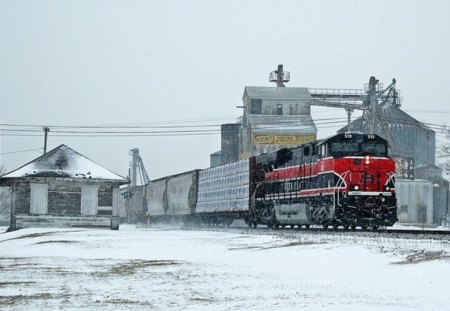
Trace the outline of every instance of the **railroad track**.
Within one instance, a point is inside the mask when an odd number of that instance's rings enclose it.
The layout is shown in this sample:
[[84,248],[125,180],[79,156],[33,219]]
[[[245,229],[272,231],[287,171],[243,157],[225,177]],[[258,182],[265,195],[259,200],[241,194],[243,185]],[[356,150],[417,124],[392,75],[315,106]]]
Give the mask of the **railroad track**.
[[353,235],[358,236],[387,236],[395,238],[422,239],[437,239],[448,240],[450,243],[450,230],[411,229],[403,229],[383,228],[381,227],[376,230],[358,228],[354,230],[334,229],[324,229],[321,227],[312,227],[308,229],[303,228],[301,229],[288,227],[275,229],[262,226],[255,228],[251,228],[244,225],[233,225],[231,226],[205,226],[185,227],[186,230],[200,230],[236,233],[255,234],[280,234],[284,235],[295,234],[309,234],[313,235],[317,234],[332,235],[342,235],[349,236]]

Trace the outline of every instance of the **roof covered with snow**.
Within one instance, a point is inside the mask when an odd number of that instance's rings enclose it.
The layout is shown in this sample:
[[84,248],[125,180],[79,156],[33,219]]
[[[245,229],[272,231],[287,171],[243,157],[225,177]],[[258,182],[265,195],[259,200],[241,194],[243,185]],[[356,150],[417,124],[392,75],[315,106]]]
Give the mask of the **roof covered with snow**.
[[2,176],[2,178],[15,178],[38,177],[54,177],[82,179],[107,180],[124,184],[128,182],[127,179],[106,169],[84,156],[63,144],[17,169]]

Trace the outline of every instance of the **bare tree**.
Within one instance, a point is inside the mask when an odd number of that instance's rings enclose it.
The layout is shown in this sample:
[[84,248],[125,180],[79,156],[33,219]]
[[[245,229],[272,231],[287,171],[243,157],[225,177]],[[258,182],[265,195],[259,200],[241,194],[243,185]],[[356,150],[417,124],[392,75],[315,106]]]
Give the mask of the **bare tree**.
[[437,157],[442,160],[440,162],[442,168],[445,172],[449,172],[450,170],[450,128],[444,125],[443,129],[441,130],[444,132],[446,139],[444,143],[439,146]]
[[[10,199],[9,201],[10,195],[9,188],[5,187],[0,187],[0,224],[9,222],[10,214]],[[4,166],[0,166],[0,178],[6,172]]]

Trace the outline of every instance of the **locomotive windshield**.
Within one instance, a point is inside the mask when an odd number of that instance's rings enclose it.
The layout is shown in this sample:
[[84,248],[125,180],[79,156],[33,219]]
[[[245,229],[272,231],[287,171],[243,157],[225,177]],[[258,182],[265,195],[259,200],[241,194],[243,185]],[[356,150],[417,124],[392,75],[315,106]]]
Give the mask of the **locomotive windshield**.
[[383,156],[386,154],[386,146],[385,144],[377,143],[362,143],[361,145],[361,149],[363,153],[376,155]]
[[358,143],[348,142],[335,142],[331,144],[331,148],[332,152],[337,153],[353,153],[358,151]]
[[357,142],[350,140],[346,141],[332,142],[330,148],[331,146],[331,152],[332,156],[336,157],[355,156],[363,156],[367,155],[383,157],[387,157],[387,146],[385,143],[377,142]]

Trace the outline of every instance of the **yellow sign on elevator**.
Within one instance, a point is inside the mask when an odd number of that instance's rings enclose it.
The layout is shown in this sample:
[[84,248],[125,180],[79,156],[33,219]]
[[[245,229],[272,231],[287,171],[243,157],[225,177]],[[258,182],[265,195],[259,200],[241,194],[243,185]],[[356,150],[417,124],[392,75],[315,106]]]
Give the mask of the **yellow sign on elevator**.
[[291,145],[298,145],[315,140],[316,139],[315,135],[305,135],[301,136],[293,135],[255,135],[254,140],[255,144],[268,144]]

